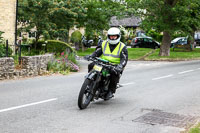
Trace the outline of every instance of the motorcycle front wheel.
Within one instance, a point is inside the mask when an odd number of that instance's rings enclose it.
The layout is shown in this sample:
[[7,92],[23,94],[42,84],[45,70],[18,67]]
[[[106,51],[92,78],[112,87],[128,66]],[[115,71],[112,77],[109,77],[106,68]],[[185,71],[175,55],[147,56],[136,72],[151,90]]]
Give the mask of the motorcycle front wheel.
[[92,92],[93,88],[92,89],[94,81],[93,80],[85,79],[84,83],[83,84],[79,93],[78,102],[78,107],[81,109],[85,109],[90,103],[93,97],[93,96]]

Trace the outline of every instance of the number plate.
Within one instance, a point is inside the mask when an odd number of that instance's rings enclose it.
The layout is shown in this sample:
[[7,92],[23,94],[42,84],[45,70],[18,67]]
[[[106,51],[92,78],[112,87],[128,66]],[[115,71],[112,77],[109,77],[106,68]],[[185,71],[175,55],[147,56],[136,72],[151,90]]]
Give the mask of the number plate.
[[93,69],[99,72],[102,70],[102,67],[97,65],[94,65]]

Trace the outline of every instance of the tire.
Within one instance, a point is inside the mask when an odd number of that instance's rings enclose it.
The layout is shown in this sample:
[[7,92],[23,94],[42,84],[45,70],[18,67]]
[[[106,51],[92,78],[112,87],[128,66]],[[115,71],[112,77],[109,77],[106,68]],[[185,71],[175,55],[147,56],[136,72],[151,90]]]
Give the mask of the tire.
[[86,78],[83,84],[79,93],[78,102],[78,107],[81,109],[85,109],[90,103],[93,97],[93,94],[89,91],[93,89],[90,88],[94,85],[93,84],[94,81],[87,79]]

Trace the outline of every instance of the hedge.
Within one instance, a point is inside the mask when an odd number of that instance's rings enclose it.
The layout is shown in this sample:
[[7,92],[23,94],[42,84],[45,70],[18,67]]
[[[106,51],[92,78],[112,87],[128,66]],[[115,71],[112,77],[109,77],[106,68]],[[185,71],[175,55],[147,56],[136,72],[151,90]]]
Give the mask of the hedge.
[[69,52],[74,52],[75,54],[75,50],[68,44],[64,42],[56,40],[49,40],[43,41],[45,40],[39,40],[37,44],[37,50],[44,50],[45,46],[44,48],[43,44],[46,44],[46,48],[47,52],[56,53],[61,53],[67,49],[71,51]]

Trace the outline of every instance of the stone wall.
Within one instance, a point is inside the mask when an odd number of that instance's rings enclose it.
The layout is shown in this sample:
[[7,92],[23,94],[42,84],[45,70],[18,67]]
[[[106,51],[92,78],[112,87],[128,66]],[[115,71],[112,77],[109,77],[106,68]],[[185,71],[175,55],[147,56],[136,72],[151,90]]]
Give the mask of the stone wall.
[[7,79],[13,79],[21,77],[25,77],[41,75],[46,73],[47,71],[47,65],[49,61],[53,59],[53,55],[51,54],[46,54],[48,55],[31,56],[25,56],[21,58],[22,60],[21,69],[15,69],[14,63],[14,59],[10,57],[4,58],[0,58],[0,80]]
[[5,79],[13,78],[14,74],[14,59],[10,57],[5,57],[7,58],[0,58],[0,80]]
[[15,29],[16,13],[16,0],[0,0],[0,31],[6,32],[3,35],[3,37],[7,40],[9,40],[9,43],[13,49],[14,46],[15,34]]

